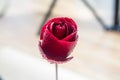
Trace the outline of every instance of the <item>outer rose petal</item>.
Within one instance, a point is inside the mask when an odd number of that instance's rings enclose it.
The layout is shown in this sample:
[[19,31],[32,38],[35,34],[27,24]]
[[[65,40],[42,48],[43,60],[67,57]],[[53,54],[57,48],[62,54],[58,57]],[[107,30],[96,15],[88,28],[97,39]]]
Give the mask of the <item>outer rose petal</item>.
[[74,26],[75,30],[77,30],[77,26],[75,22],[70,18],[64,17],[64,21],[65,23],[69,23]]
[[50,57],[43,52],[45,51],[43,51],[41,46],[41,42],[39,42],[39,49],[41,52],[43,58],[45,58],[48,62],[53,63],[58,63],[56,64],[64,63],[69,61],[74,57],[70,57],[63,59],[65,60],[60,61],[56,61],[51,57]]
[[78,38],[77,31],[72,33],[66,37],[61,40],[65,41],[72,42],[77,40]]
[[51,20],[47,21],[43,26],[40,33],[40,39],[43,39],[43,34],[47,28],[49,24],[53,23],[52,22],[52,18]]
[[[76,41],[71,42],[63,41],[58,39],[52,34],[47,30],[44,32],[43,40],[41,46],[39,44],[39,48],[40,46],[42,50],[44,55],[46,55],[46,57],[50,60],[52,60],[56,62],[63,62],[68,60],[67,57],[68,57],[70,53],[73,49],[75,47]],[[69,59],[71,59],[70,57]]]

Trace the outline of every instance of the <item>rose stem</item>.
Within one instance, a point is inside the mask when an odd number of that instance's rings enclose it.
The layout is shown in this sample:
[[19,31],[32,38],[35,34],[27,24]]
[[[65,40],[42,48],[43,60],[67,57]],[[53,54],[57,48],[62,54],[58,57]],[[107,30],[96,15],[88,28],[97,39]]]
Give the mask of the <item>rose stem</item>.
[[58,80],[58,64],[56,62],[55,67],[55,68],[56,74],[55,72],[56,76],[56,80]]

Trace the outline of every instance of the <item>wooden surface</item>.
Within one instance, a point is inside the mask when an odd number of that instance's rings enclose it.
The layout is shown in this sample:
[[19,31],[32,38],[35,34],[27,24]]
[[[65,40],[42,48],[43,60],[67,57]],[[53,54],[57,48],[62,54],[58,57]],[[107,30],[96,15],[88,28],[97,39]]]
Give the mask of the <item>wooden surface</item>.
[[[59,66],[73,71],[89,78],[93,80],[120,80],[120,33],[116,32],[109,31],[104,31],[102,28],[93,17],[91,13],[85,9],[89,14],[87,15],[88,21],[84,21],[86,20],[86,16],[83,13],[79,12],[78,11],[77,16],[74,12],[72,13],[67,13],[67,12],[63,13],[62,9],[60,9],[60,4],[56,3],[58,4],[54,10],[51,16],[51,17],[62,16],[68,16],[74,18],[77,23],[79,27],[79,32],[78,30],[79,38],[77,45],[72,54],[73,57],[74,55],[74,59],[69,62],[68,63],[59,65]],[[49,2],[42,0],[40,2],[37,0],[35,0],[34,4],[32,5],[33,9],[31,10],[26,11],[26,8],[22,10],[20,7],[21,13],[17,13],[17,8],[15,8],[11,7],[9,11],[5,16],[0,19],[0,47],[7,46],[19,49],[20,50],[29,53],[34,56],[38,58],[42,58],[39,52],[38,47],[39,36],[37,34],[40,24],[42,21],[44,17],[44,15],[47,10],[49,5],[50,5],[50,0]],[[82,18],[77,17],[78,13],[83,15],[85,16],[85,20],[84,17],[80,15]],[[42,7],[39,12],[38,4],[42,4],[40,6]],[[68,5],[69,7],[73,0],[70,2],[68,0],[66,2],[68,1]],[[61,0],[60,1],[60,2],[65,8],[66,4],[65,6]],[[78,0],[74,0],[76,1],[74,3],[78,4],[77,1]],[[71,11],[69,8],[68,11],[68,12],[72,12]],[[72,9],[74,9],[74,7],[72,4]],[[15,0],[12,1],[15,2]],[[32,1],[31,4],[33,3]],[[43,6],[46,5],[48,6]],[[13,12],[12,10],[13,8]]]

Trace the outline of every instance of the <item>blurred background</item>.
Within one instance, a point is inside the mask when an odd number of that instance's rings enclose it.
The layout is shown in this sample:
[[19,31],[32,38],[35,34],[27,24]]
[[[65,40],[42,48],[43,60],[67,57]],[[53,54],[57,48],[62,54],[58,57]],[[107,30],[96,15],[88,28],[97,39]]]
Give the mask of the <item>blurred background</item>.
[[79,38],[78,43],[73,52],[72,51],[72,56],[74,56],[74,59],[67,63],[61,64],[59,66],[59,80],[95,80],[120,80],[120,28],[119,21],[120,23],[119,16],[119,0],[0,0],[0,80],[47,80],[52,79],[50,80],[55,80],[55,69],[54,64],[51,64],[42,58],[38,48],[39,34],[40,29],[46,20],[50,19],[50,18],[63,16],[70,17],[74,19],[78,25],[78,30]]

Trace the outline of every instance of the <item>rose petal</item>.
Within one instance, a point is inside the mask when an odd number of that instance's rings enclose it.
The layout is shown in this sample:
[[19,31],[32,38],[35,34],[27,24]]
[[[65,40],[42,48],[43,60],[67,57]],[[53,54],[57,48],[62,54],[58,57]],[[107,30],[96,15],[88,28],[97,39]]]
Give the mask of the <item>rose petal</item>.
[[48,26],[51,22],[51,20],[49,21],[47,21],[46,24],[44,24],[41,30],[40,35],[40,39],[42,40],[43,39],[43,35]]
[[78,31],[74,32],[63,39],[61,40],[66,41],[67,41],[71,42],[76,41],[78,37],[77,32]]
[[53,26],[54,22],[53,22],[49,24],[48,28],[51,33],[53,32]]
[[65,46],[66,50],[70,51],[68,53],[68,55],[70,55],[70,54],[73,50],[74,49],[77,42],[77,40],[70,42],[61,40],[60,43],[62,46]]
[[67,34],[68,35],[76,31],[77,31],[76,25],[72,24],[71,23],[71,22],[66,20],[66,19],[65,17],[64,22],[66,26],[67,30],[66,32]]
[[54,27],[53,30],[53,34],[59,39],[64,39],[62,38],[66,37],[66,30],[65,26],[62,26],[58,25]]
[[70,18],[65,17],[66,22],[68,22],[72,24],[77,31],[77,26],[75,22]]
[[70,25],[67,21],[65,25],[66,25],[66,30],[67,34],[65,35],[67,35],[71,34],[74,30],[75,29],[71,26],[73,25]]
[[44,34],[46,36],[43,37],[42,48],[45,52],[47,55],[56,57],[61,56],[63,58],[65,58],[67,55],[62,52],[64,51],[59,51],[61,47],[62,50],[62,47],[59,43],[59,39],[58,39],[52,34],[47,30],[46,30]]
[[52,57],[49,56],[45,54],[41,46],[41,42],[39,42],[39,46],[38,44],[39,48],[40,52],[41,50],[42,57],[46,59],[47,61],[51,63],[55,63],[59,64],[64,63],[69,61],[74,57],[68,57],[64,59],[60,60],[57,60],[57,61]]
[[51,34],[48,30],[46,30],[44,35],[46,36],[43,37],[43,41],[41,45],[43,50],[46,55],[53,57],[57,60],[57,59],[61,60],[59,59],[63,60],[62,59],[64,60],[70,53],[74,47],[76,43],[75,41],[73,42],[69,42],[60,40],[53,36],[55,35]]

